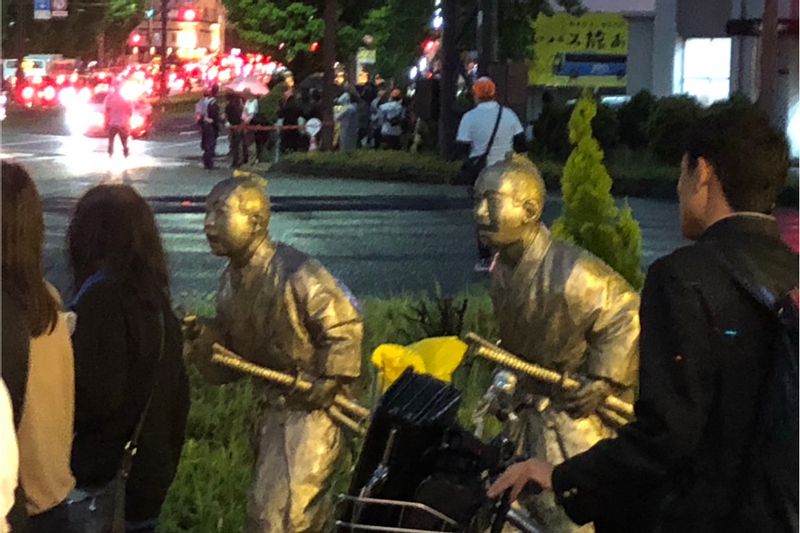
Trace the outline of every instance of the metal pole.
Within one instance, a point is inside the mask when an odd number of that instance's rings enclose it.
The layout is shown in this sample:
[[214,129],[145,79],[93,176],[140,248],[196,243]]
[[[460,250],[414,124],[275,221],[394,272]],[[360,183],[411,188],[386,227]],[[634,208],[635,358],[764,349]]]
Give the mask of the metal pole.
[[161,0],[161,45],[160,49],[161,59],[161,65],[160,88],[161,98],[164,99],[168,96],[167,83],[167,71],[166,67],[167,57],[167,33],[169,10],[169,0]]
[[443,23],[441,52],[443,60],[440,81],[440,101],[439,132],[438,136],[440,156],[445,159],[450,159],[457,129],[457,118],[454,110],[459,68],[459,56],[457,46],[457,39],[458,35],[457,26],[460,10],[460,0],[443,0]]
[[333,111],[333,106],[335,86],[334,67],[335,60],[337,16],[337,0],[325,0],[323,16],[324,22],[324,32],[322,53],[323,69],[322,114],[321,146],[323,150],[331,151],[333,147],[334,120]]
[[760,43],[760,81],[759,94],[757,102],[759,107],[769,116],[771,121],[775,121],[775,109],[777,67],[778,41],[777,35],[778,17],[778,9],[777,0],[765,0]]

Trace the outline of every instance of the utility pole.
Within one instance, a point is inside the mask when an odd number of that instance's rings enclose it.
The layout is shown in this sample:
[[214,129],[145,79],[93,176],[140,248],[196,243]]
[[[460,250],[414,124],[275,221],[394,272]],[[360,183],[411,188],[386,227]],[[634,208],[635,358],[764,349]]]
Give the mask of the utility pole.
[[337,0],[325,0],[323,13],[324,27],[324,32],[322,48],[323,74],[322,113],[321,148],[328,151],[332,150],[334,129],[333,124],[333,106],[335,86],[334,67],[336,56]]
[[477,17],[477,27],[478,56],[478,76],[487,76],[489,72],[489,66],[497,61],[497,41],[498,29],[497,25],[498,15],[498,0],[478,0],[480,7]]
[[760,74],[759,93],[757,104],[769,116],[771,121],[774,119],[775,109],[777,65],[777,52],[778,41],[777,37],[778,23],[778,0],[765,0],[760,42]]
[[161,0],[161,41],[160,52],[161,56],[160,83],[160,91],[162,99],[166,99],[168,95],[167,78],[167,33],[169,10],[169,0]]
[[443,22],[441,43],[442,65],[440,80],[440,105],[438,137],[440,156],[445,159],[449,159],[452,154],[453,146],[457,130],[455,111],[455,99],[460,60],[457,45],[458,33],[457,28],[461,5],[459,0],[443,0],[443,6],[442,10]]

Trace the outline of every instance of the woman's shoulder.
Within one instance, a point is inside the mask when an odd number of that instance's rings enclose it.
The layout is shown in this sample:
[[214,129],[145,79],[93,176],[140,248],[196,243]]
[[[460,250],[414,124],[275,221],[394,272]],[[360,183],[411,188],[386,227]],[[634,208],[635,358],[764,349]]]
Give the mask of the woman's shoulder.
[[70,306],[74,310],[87,306],[95,306],[99,304],[115,302],[125,297],[128,292],[123,284],[112,277],[106,276],[92,276],[84,283],[75,296]]

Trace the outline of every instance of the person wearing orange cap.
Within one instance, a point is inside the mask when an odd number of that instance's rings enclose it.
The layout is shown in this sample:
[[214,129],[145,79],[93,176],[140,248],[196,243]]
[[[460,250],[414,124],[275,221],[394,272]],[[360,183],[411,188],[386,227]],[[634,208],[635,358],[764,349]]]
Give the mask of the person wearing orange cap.
[[[456,140],[456,157],[465,159],[461,177],[461,183],[472,186],[483,168],[505,160],[511,151],[524,152],[527,148],[523,127],[514,111],[496,102],[496,85],[489,77],[480,77],[472,86],[473,97],[477,105],[463,116],[459,125]],[[478,240],[479,259],[475,266],[475,271],[488,271],[491,260],[491,251]]]

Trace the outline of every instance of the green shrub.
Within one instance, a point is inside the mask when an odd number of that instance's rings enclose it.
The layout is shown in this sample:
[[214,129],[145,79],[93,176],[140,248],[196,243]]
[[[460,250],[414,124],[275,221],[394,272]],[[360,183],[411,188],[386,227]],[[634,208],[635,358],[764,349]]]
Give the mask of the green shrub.
[[453,182],[460,170],[460,162],[445,161],[432,154],[414,154],[403,151],[375,150],[356,150],[349,152],[313,152],[295,153],[285,156],[272,168],[277,171],[331,177],[339,177],[356,179],[444,184]]
[[648,127],[650,142],[650,148],[655,157],[665,163],[675,165],[679,164],[686,144],[689,129],[698,119],[702,109],[700,103],[692,97],[685,95],[679,95],[662,98],[657,103],[651,117]]
[[648,145],[648,126],[651,116],[656,105],[657,99],[649,91],[643,90],[632,97],[630,101],[621,106],[617,112],[619,138],[622,143],[633,149],[639,149]]
[[595,138],[603,149],[606,151],[615,147],[619,143],[618,124],[617,114],[613,108],[598,102],[597,107],[597,113],[592,120],[592,130]]
[[592,135],[592,123],[597,107],[594,99],[587,91],[578,101],[569,122],[570,140],[575,146],[564,168],[561,184],[563,203],[562,213],[554,225],[554,233],[592,252],[616,270],[636,288],[640,288],[643,280],[641,265],[641,231],[628,206],[621,210],[615,206],[611,191],[612,181],[603,163],[604,153]]
[[[534,122],[534,152],[539,156],[543,156],[561,162],[565,161],[571,152],[571,145],[569,140],[568,123],[575,106],[571,104],[550,103],[545,105],[540,115]],[[618,129],[616,113],[608,106],[600,104],[592,123],[595,136],[600,144],[605,149],[610,149],[618,143]]]
[[538,156],[563,161],[569,156],[570,148],[567,126],[571,110],[563,104],[552,102],[544,106],[539,116],[533,123],[534,135],[534,151]]
[[192,402],[187,425],[187,435],[176,477],[162,509],[159,528],[159,533],[172,533],[192,531],[219,532],[241,531],[244,526],[246,495],[251,479],[254,456],[250,440],[256,412],[252,385],[249,379],[223,386],[208,386],[194,368],[189,368]]

